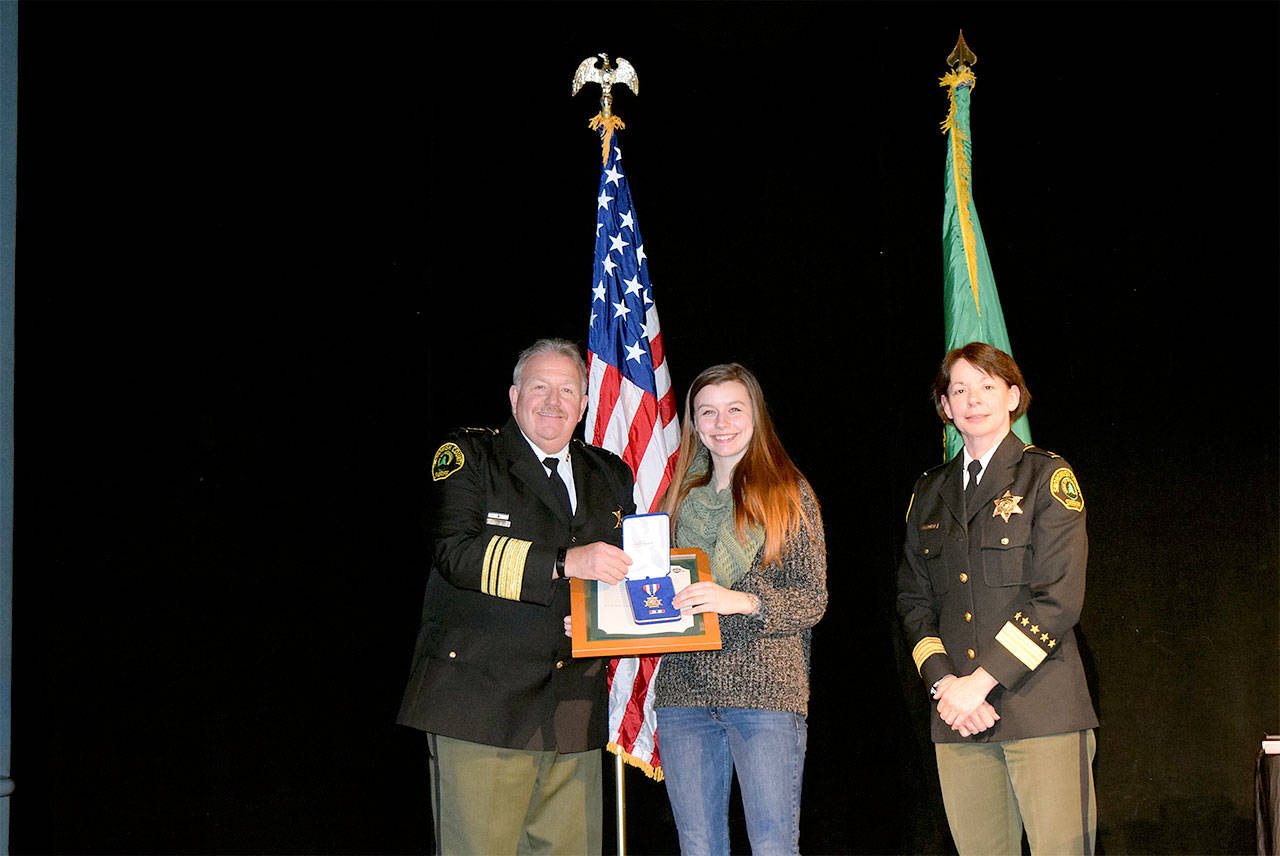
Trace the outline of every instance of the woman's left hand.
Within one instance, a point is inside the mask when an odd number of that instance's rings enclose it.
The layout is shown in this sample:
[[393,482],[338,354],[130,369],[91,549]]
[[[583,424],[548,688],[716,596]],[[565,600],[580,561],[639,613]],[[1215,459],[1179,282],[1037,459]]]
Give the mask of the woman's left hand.
[[692,583],[680,591],[673,599],[672,604],[686,615],[708,612],[714,612],[720,614],[751,614],[759,608],[759,600],[754,595],[729,589],[710,581]]

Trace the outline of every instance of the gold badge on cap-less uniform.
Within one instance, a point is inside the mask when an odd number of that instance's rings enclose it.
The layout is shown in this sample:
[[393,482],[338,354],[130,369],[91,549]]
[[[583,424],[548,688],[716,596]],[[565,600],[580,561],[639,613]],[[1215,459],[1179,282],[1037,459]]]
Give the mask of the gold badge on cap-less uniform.
[[1022,514],[1023,510],[1019,507],[1019,502],[1025,497],[1021,496],[1012,495],[1010,490],[1006,490],[1004,495],[994,500],[994,504],[993,517],[1001,516],[1007,524],[1012,514]]
[[461,469],[465,462],[465,457],[460,447],[451,442],[447,442],[438,449],[434,456],[431,471],[432,481],[440,481],[446,479],[455,472]]

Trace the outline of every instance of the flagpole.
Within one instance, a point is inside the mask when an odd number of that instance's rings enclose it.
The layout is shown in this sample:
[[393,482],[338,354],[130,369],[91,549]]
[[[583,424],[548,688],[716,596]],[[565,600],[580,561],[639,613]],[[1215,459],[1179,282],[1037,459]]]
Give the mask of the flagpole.
[[[978,59],[966,43],[961,30],[954,49],[946,59],[951,71],[939,79],[939,85],[948,90],[949,111],[940,128],[947,137],[943,217],[943,273],[944,353],[975,341],[988,343],[1009,354],[1013,353],[994,276],[973,197],[972,144],[970,121],[970,97],[977,80],[972,68]],[[944,461],[960,452],[962,441],[954,426],[948,425],[943,428]],[[1012,426],[1013,432],[1025,443],[1032,443],[1029,426],[1025,413]]]
[[[633,67],[624,58],[618,58],[616,67],[612,67],[607,54],[597,54],[603,62],[599,67],[595,57],[589,57],[581,62],[574,75],[570,94],[575,96],[585,83],[595,83],[601,86],[600,113],[590,122],[590,127],[599,131],[602,143],[602,167],[608,164],[612,138],[615,132],[625,127],[621,120],[612,113],[612,96],[611,89],[614,84],[623,84],[638,94],[638,78]],[[617,851],[618,856],[626,856],[626,818],[625,767],[623,754],[621,750],[615,753],[615,796]],[[588,435],[587,442],[598,442],[597,438]]]
[[[632,64],[620,56],[613,65],[605,53],[581,61],[573,77],[571,96],[588,83],[601,85],[600,111],[587,124],[598,133],[601,144],[601,169],[596,206],[594,251],[587,344],[588,398],[585,425],[585,441],[618,455],[634,474],[635,508],[641,513],[656,512],[674,470],[680,437],[677,408],[644,243],[618,141],[626,124],[612,111],[613,87],[622,86],[638,96],[638,77]],[[608,665],[608,750],[616,755],[618,854],[626,856],[625,766],[634,765],[654,781],[663,781],[652,689],[661,664],[658,655],[613,658]]]
[[625,856],[626,848],[626,808],[625,785],[625,764],[621,754],[615,754],[616,806],[617,852],[619,856]]

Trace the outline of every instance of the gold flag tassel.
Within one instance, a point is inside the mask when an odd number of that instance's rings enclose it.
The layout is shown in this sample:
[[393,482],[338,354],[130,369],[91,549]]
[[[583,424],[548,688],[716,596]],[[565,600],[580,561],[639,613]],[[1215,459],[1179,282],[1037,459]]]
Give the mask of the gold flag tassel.
[[659,782],[665,780],[661,768],[655,768],[624,749],[615,742],[609,742],[606,747],[607,751],[614,754],[630,765],[640,770],[649,778]]
[[963,63],[959,69],[948,73],[940,79],[939,85],[948,89],[950,106],[947,117],[941,124],[942,131],[948,134],[952,153],[954,191],[960,220],[963,245],[972,293],[977,311],[981,315],[979,300],[976,249],[976,239],[971,216],[971,171],[969,162],[964,150],[964,143],[968,138],[956,121],[957,107],[955,95],[957,89],[964,85],[972,90],[977,78]]
[[625,129],[625,124],[621,118],[615,115],[606,115],[603,111],[591,119],[589,123],[590,129],[600,132],[602,141],[602,165],[607,165],[611,139],[615,131]]

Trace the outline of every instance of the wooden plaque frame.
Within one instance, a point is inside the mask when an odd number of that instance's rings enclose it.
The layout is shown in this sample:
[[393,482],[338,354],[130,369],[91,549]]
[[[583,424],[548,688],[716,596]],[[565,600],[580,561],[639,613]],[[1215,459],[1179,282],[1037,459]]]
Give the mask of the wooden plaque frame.
[[[711,612],[695,614],[693,628],[669,633],[609,634],[599,628],[595,607],[595,588],[601,583],[571,578],[572,651],[574,657],[615,656],[643,656],[682,651],[720,649],[721,643],[718,614]],[[712,579],[706,554],[698,548],[674,548],[670,550],[671,562],[689,570],[692,583]]]

